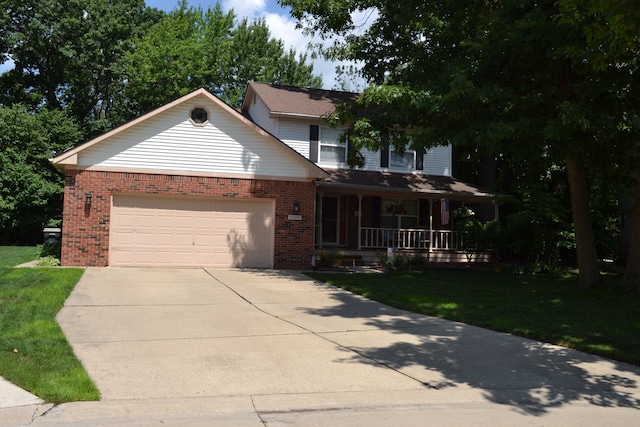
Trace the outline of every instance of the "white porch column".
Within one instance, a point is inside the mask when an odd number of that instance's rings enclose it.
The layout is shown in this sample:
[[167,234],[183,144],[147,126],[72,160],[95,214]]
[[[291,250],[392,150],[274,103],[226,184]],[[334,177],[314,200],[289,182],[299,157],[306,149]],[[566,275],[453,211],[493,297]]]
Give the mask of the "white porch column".
[[362,219],[362,197],[364,197],[360,194],[358,194],[358,246],[358,250],[361,250],[361,237],[362,223],[361,225]]

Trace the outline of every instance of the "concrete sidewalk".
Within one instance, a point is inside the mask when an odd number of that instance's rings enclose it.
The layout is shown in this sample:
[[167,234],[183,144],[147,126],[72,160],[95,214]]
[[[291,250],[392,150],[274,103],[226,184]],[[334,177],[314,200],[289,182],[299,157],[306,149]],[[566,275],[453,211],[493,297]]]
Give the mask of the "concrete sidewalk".
[[298,273],[277,271],[124,269],[110,268],[88,268],[57,318],[75,351],[102,393],[102,401],[70,403],[58,406],[34,405],[0,409],[0,425],[147,425],[159,420],[174,425],[420,425],[428,424],[467,425],[603,425],[635,425],[640,417],[640,368],[531,340],[398,310],[313,281]]
[[11,383],[0,376],[0,409],[14,407],[36,405],[43,403],[43,401],[36,396]]

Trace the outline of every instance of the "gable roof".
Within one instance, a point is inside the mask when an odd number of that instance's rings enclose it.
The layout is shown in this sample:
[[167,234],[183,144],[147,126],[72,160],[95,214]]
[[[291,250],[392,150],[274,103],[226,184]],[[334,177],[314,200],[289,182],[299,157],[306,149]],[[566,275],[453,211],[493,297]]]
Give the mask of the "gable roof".
[[360,96],[357,93],[276,85],[254,82],[250,82],[247,91],[242,107],[242,111],[248,111],[250,103],[257,97],[261,99],[269,109],[272,115],[277,116],[288,116],[309,117],[318,118],[328,113],[333,112],[336,106],[341,103],[353,102]]
[[97,137],[60,154],[51,160],[54,165],[62,169],[67,168],[74,168],[86,166],[78,163],[80,153],[104,142],[122,135],[128,130],[154,119],[162,114],[189,102],[199,97],[204,97],[222,111],[226,112],[251,131],[273,144],[274,148],[281,151],[285,155],[306,168],[309,178],[323,178],[327,176],[326,172],[271,134],[214,95],[204,89],[198,89],[178,99],[137,118]]

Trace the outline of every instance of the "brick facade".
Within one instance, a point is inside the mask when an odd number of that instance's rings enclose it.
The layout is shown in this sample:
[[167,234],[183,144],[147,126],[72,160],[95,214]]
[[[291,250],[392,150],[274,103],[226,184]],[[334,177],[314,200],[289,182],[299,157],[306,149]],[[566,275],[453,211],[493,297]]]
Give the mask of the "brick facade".
[[[114,193],[215,198],[220,197],[230,197],[247,199],[258,198],[275,199],[274,269],[304,269],[310,266],[314,242],[315,182],[308,182],[186,176],[117,172],[66,170],[65,177],[64,210],[62,232],[62,255],[61,264],[65,266],[108,266],[111,198]],[[289,220],[294,201],[299,203],[302,221]],[[92,202],[90,206],[85,203],[87,193],[91,193]]]

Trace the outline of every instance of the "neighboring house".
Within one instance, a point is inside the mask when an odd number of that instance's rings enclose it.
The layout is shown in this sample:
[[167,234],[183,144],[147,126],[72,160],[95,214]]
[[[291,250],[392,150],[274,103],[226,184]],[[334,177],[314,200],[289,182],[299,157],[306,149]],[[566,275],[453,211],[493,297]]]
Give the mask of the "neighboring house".
[[463,203],[492,202],[494,196],[451,177],[451,147],[437,147],[422,154],[409,151],[397,156],[391,149],[365,153],[366,167],[352,170],[345,163],[347,147],[337,142],[340,130],[328,128],[321,116],[332,111],[337,103],[354,101],[358,94],[250,83],[241,112],[233,109],[203,88],[55,157],[52,162],[66,174],[62,234],[62,266],[98,266],[237,267],[291,269],[308,268],[316,249],[335,248],[348,253],[370,254],[393,247],[430,256],[432,260],[458,260],[456,233],[451,230],[452,210]]

